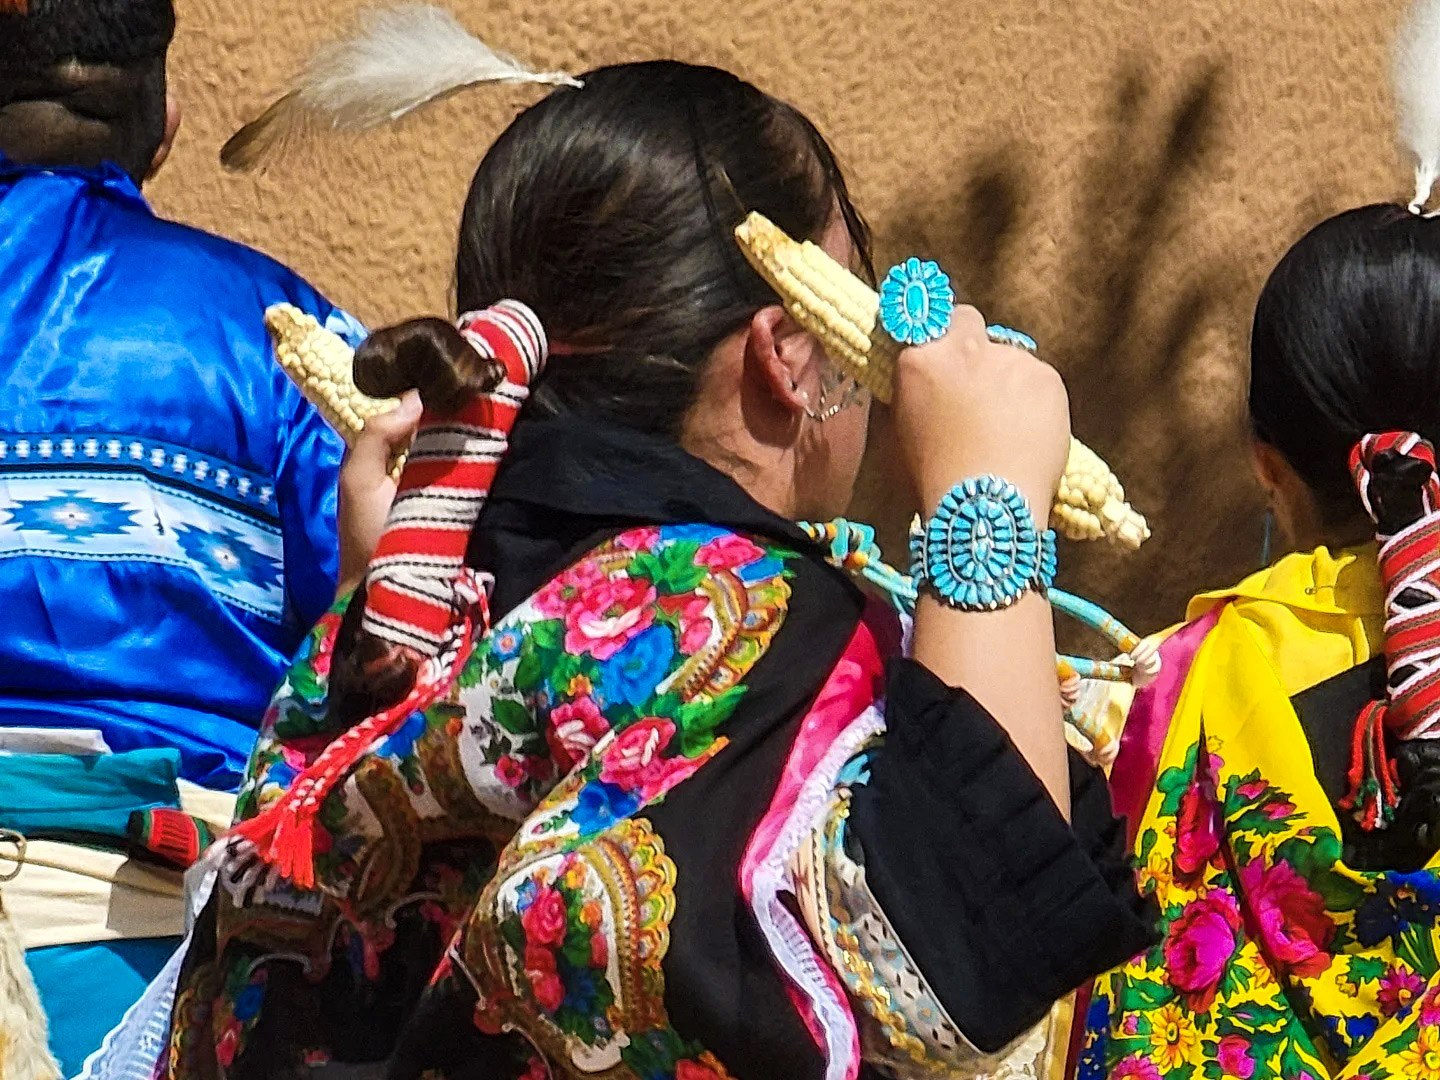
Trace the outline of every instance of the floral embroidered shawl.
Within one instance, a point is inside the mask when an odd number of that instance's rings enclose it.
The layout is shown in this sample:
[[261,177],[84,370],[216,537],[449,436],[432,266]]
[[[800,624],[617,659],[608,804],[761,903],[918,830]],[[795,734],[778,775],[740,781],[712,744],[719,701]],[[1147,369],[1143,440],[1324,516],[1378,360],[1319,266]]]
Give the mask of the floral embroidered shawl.
[[1372,549],[1332,556],[1324,551],[1292,556],[1231,591],[1197,598],[1189,618],[1219,614],[1192,662],[1173,712],[1135,845],[1141,888],[1159,906],[1161,943],[1097,982],[1087,1021],[1078,1076],[1116,1080],[1181,1080],[1229,1077],[1325,1080],[1440,1079],[1440,856],[1415,873],[1357,871],[1342,861],[1342,825],[1316,775],[1312,753],[1291,698],[1367,661],[1380,642],[1382,603]]
[[[545,1075],[623,1080],[791,1080],[874,1075],[874,1062],[896,1076],[1034,1075],[1045,1040],[1029,1034],[1054,1001],[1146,940],[1100,775],[1080,768],[1067,824],[998,724],[972,699],[911,661],[885,661],[897,636],[807,538],[697,459],[633,433],[536,419],[521,426],[471,546],[480,565],[496,568],[495,622],[444,696],[375,748],[322,808],[314,892],[259,878],[227,881],[201,915],[180,981],[166,1066],[171,1080],[300,1080],[314,1061],[385,1062],[390,1080],[537,1080]],[[266,804],[333,738],[324,697],[341,618],[338,610],[318,627],[271,706],[242,796],[242,815]],[[807,893],[803,928],[780,894]]]

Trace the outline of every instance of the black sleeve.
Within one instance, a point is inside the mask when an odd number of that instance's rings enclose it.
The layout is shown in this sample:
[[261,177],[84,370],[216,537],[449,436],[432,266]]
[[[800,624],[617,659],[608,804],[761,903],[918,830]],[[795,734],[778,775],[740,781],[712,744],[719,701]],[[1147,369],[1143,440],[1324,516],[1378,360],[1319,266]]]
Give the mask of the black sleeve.
[[1135,891],[1120,822],[1113,817],[1104,778],[1075,755],[1071,757],[1072,824],[1066,824],[1041,783],[1000,726],[968,693],[950,688],[920,664],[897,660],[888,672],[887,737],[871,766],[869,783],[856,787],[849,819],[869,888],[950,1017],[981,1052],[999,1051],[1042,1019],[1054,1002],[1089,979],[1125,961],[1151,944],[1151,920]]

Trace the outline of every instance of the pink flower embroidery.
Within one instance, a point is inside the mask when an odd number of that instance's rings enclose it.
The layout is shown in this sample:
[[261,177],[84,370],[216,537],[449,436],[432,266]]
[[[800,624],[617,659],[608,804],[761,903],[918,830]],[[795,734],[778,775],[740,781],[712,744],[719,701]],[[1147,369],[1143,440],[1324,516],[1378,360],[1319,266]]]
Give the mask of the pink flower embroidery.
[[1235,1077],[1239,1080],[1251,1080],[1257,1066],[1251,1054],[1251,1046],[1249,1040],[1237,1035],[1229,1035],[1219,1041],[1217,1052],[1217,1059],[1226,1077]]
[[1393,1017],[1415,1001],[1425,990],[1425,981],[1408,969],[1397,965],[1391,967],[1381,978],[1377,999],[1386,1017]]
[[1211,891],[1188,905],[1170,927],[1164,951],[1171,984],[1185,995],[1188,1007],[1195,1012],[1203,1012],[1212,1005],[1220,981],[1234,952],[1241,923],[1239,911],[1234,898],[1224,891]]
[[518,759],[509,755],[504,755],[496,762],[495,767],[496,774],[502,783],[513,789],[518,788],[525,783],[528,773],[523,763]]
[[558,891],[548,886],[540,886],[531,903],[522,914],[521,921],[529,944],[557,946],[563,942],[566,931],[567,914],[565,901]]
[[1252,801],[1263,795],[1267,789],[1267,785],[1264,780],[1256,779],[1240,783],[1236,789],[1237,794],[1242,798],[1248,801]]
[[593,698],[586,696],[555,707],[550,713],[547,740],[557,764],[566,773],[587,756],[598,740],[610,727]]
[[672,721],[659,717],[648,717],[634,723],[618,734],[605,752],[600,779],[629,791],[640,789],[653,779],[661,767],[660,755],[669,744],[676,730]]
[[1274,804],[1267,809],[1266,813],[1270,820],[1274,821],[1278,821],[1282,820],[1295,812],[1295,807],[1289,802],[1283,800]]
[[1421,1025],[1427,1027],[1440,1026],[1440,984],[1429,990],[1422,1000],[1419,1011]]
[[565,649],[572,654],[589,653],[601,661],[608,660],[635,636],[649,627],[655,619],[656,590],[648,580],[621,577],[589,586],[572,597],[564,612],[566,629]]
[[702,545],[696,553],[695,564],[717,570],[731,570],[748,565],[764,557],[764,550],[745,537],[732,533],[726,533]]
[[1177,814],[1176,853],[1175,864],[1180,873],[1188,877],[1196,874],[1207,866],[1211,858],[1219,849],[1217,809],[1198,784],[1193,782],[1182,798]]
[[591,936],[591,966],[598,969],[604,969],[608,963],[608,942],[603,933],[597,932]]
[[1267,950],[1282,968],[1301,978],[1313,978],[1325,971],[1334,959],[1328,952],[1336,927],[1326,912],[1323,900],[1287,862],[1280,861],[1269,867],[1257,858],[1241,868],[1240,879],[1249,914],[1258,927],[1258,933]]
[[629,551],[652,551],[660,542],[660,530],[652,526],[631,529],[618,535],[614,541],[615,546]]
[[713,622],[709,615],[710,602],[706,596],[691,593],[668,596],[660,599],[661,609],[675,615],[680,625],[679,647],[681,652],[687,655],[698,653],[708,642],[713,630]]
[[542,1008],[551,1013],[558,1010],[564,999],[564,987],[558,975],[555,955],[550,949],[530,944],[525,951],[524,961],[525,973],[536,1001]]
[[1110,1080],[1161,1080],[1161,1075],[1157,1066],[1152,1062],[1143,1059],[1137,1054],[1133,1054],[1119,1061],[1110,1072]]
[[568,607],[567,597],[577,592],[592,588],[606,580],[604,573],[594,561],[586,560],[568,569],[543,587],[534,597],[534,604],[538,612],[548,620],[564,615]]

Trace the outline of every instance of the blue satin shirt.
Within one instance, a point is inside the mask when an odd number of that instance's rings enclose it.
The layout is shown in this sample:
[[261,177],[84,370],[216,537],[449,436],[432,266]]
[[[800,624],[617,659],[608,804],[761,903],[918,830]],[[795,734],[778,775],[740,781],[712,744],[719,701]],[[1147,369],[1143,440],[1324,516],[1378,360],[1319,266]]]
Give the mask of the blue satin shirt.
[[213,788],[237,786],[263,710],[301,638],[332,600],[338,559],[335,482],[343,444],[278,367],[262,321],[265,307],[282,301],[298,305],[356,343],[364,331],[287,268],[243,246],[154,216],[130,179],[116,169],[93,171],[23,167],[0,158],[0,726],[98,727],[114,751],[173,746],[182,754],[182,776]]

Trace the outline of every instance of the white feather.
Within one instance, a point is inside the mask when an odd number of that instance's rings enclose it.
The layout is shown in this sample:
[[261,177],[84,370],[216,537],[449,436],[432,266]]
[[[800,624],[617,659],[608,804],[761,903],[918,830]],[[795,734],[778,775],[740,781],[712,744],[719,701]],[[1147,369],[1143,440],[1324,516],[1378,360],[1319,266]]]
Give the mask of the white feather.
[[1395,54],[1394,73],[1400,139],[1415,158],[1416,188],[1410,210],[1421,213],[1440,175],[1440,0],[1415,0],[1401,31]]
[[290,91],[226,144],[221,157],[227,164],[243,168],[254,164],[278,146],[316,127],[339,131],[363,131],[394,120],[465,87],[486,83],[525,83],[579,87],[580,81],[562,72],[535,72],[508,54],[496,51],[468,32],[450,12],[435,6],[417,3],[364,12],[354,33],[324,45],[310,58]]

